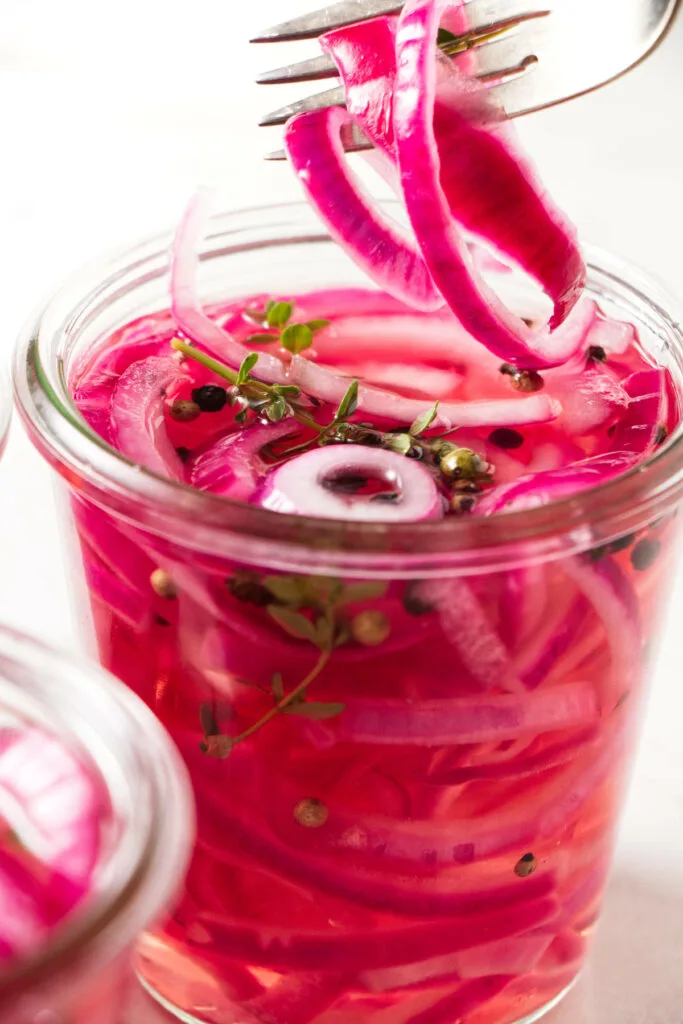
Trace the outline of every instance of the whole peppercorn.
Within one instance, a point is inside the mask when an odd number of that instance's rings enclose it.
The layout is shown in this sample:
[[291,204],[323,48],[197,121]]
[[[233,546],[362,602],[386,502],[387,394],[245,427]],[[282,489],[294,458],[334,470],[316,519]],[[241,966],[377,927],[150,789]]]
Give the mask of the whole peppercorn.
[[452,496],[450,503],[450,507],[453,512],[457,514],[462,514],[471,512],[476,507],[476,498],[471,495],[461,493],[457,493]]
[[302,827],[311,828],[318,828],[324,825],[328,819],[329,815],[329,811],[324,802],[316,798],[307,798],[298,802],[294,809],[294,818]]
[[537,862],[533,853],[528,853],[521,857],[515,866],[514,871],[517,876],[521,878],[525,878],[533,874],[537,867]]
[[379,611],[367,610],[356,615],[352,620],[350,626],[351,634],[356,641],[364,646],[377,646],[381,644],[389,637],[391,630],[390,622],[386,615]]
[[660,541],[653,539],[643,538],[634,546],[631,552],[630,559],[633,566],[637,571],[645,571],[650,568],[660,553],[661,549],[661,545]]
[[439,467],[444,475],[452,479],[472,479],[485,473],[488,468],[487,463],[471,449],[465,448],[457,448],[441,456],[439,460]]
[[544,386],[544,381],[540,374],[534,370],[521,370],[508,363],[503,363],[500,368],[500,372],[509,377],[512,385],[516,390],[526,393],[533,393],[541,390]]
[[177,598],[177,589],[170,575],[164,569],[158,568],[152,572],[150,579],[150,583],[153,589],[158,596],[165,599],[171,600]]
[[228,401],[228,395],[226,389],[217,385],[205,385],[192,390],[192,399],[197,405],[202,412],[212,413],[219,412],[224,408]]
[[587,360],[590,362],[596,362],[603,363],[607,361],[607,354],[604,348],[598,345],[589,345],[587,352]]
[[177,399],[170,405],[169,412],[170,417],[178,422],[187,423],[194,421],[201,415],[201,409],[197,403],[189,400]]
[[489,435],[489,441],[495,446],[505,450],[514,450],[520,448],[524,443],[524,436],[518,431],[511,428],[501,427],[493,430]]

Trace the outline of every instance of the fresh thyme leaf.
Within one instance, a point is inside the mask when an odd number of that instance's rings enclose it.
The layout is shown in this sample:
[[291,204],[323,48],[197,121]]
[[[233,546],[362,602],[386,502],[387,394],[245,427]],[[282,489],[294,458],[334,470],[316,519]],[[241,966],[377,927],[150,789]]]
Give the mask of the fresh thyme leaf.
[[437,400],[432,407],[414,421],[409,430],[409,434],[415,438],[420,437],[433,423],[437,415],[439,403]]
[[250,372],[256,365],[259,358],[258,353],[249,353],[243,360],[238,372],[236,383],[238,387],[246,383],[249,377]]
[[235,415],[235,422],[239,424],[244,424],[247,419],[247,415],[248,409],[244,409]]
[[231,752],[234,746],[234,741],[229,737],[222,735],[218,736],[210,736],[206,738],[206,749],[204,752],[209,756],[221,759],[227,758]]
[[284,710],[285,713],[320,721],[332,718],[341,714],[345,709],[345,704],[333,702],[328,703],[324,702],[305,701],[305,702],[292,705]]
[[274,334],[260,333],[256,333],[251,335],[245,339],[245,344],[250,345],[265,345],[272,344],[278,341],[278,335]]
[[281,673],[277,672],[272,675],[271,686],[273,695],[277,703],[278,703],[284,699],[284,685]]
[[325,328],[330,325],[331,321],[324,319],[315,319],[307,322],[306,326],[314,333]]
[[340,605],[374,599],[384,596],[388,588],[388,582],[379,580],[381,581],[371,581],[348,584],[344,587],[339,602]]
[[457,37],[445,28],[439,28],[437,38],[437,45],[440,47],[446,44],[457,42]]
[[275,423],[283,420],[287,415],[288,412],[286,400],[280,395],[276,395],[265,407],[265,414],[270,421]]
[[402,455],[407,455],[412,447],[412,438],[409,434],[401,433],[402,434],[388,435],[388,447],[393,451]]
[[275,302],[267,311],[267,321],[269,326],[275,328],[284,328],[292,316],[293,308],[292,304],[288,302]]
[[205,737],[221,735],[221,731],[212,710],[208,704],[202,704],[200,708],[200,720]]
[[342,591],[343,586],[340,580],[334,577],[322,576],[309,576],[302,579],[304,595],[306,599],[311,600],[314,604],[325,606],[335,604]]
[[282,576],[268,576],[263,579],[263,586],[276,598],[286,604],[292,604],[297,605],[301,604],[305,594],[305,582],[300,577],[294,576],[280,575]]
[[269,605],[267,610],[270,615],[288,634],[297,638],[306,639],[318,647],[318,639],[316,627],[309,619],[289,608],[276,605]]
[[359,383],[357,380],[352,381],[340,403],[334,418],[335,423],[354,414],[357,408]]
[[298,397],[301,393],[301,389],[296,385],[280,385],[276,384],[272,386],[272,390],[278,394],[286,398],[292,397],[293,398]]
[[281,346],[293,354],[296,355],[310,347],[313,342],[313,333],[310,327],[304,324],[290,324],[283,329],[280,338]]

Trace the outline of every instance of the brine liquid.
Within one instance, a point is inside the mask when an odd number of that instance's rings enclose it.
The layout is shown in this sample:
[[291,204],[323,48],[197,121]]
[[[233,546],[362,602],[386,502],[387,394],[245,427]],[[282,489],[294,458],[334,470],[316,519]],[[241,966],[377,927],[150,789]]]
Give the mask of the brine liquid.
[[[210,1024],[505,1024],[525,1020],[571,985],[582,964],[602,900],[641,701],[641,692],[674,542],[675,521],[659,521],[637,535],[568,558],[475,577],[440,580],[333,580],[275,574],[268,565],[238,564],[153,536],[74,496],[72,500],[101,660],[152,707],[179,746],[191,772],[198,811],[198,839],[183,901],[166,930],[143,942],[139,971],[167,1004]],[[356,322],[357,343],[335,351],[331,333],[326,359],[351,375],[379,376],[391,365],[395,390],[433,400],[437,370],[444,393],[469,399],[509,393],[509,382],[481,363],[425,353],[416,364],[420,332],[387,354],[376,310],[365,338]],[[600,406],[597,388],[591,421],[585,403],[555,423],[519,429],[523,442],[514,450],[498,448],[485,429],[467,432],[467,444],[487,457],[502,480],[604,451],[620,405]],[[123,331],[85,367],[73,388],[85,416],[111,441],[109,406],[118,376],[136,359],[160,353],[174,332],[161,315]],[[244,734],[314,670],[322,651],[283,627],[282,609],[313,622],[327,615],[340,639],[296,705],[268,721],[223,758],[220,738]],[[187,424],[167,421],[168,435],[187,460],[234,428],[234,411],[230,407]],[[615,382],[648,363],[635,345],[606,361]],[[545,385],[569,393],[563,371],[553,371]],[[190,386],[216,382],[201,372]]]

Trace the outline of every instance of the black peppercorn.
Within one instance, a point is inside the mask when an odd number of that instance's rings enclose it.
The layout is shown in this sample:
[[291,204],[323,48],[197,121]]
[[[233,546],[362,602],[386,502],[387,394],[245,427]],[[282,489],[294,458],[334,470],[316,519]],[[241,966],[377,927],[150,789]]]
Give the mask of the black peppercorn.
[[228,395],[226,389],[217,385],[206,385],[192,390],[192,399],[202,412],[219,412],[224,408],[228,401]]
[[631,552],[631,562],[634,568],[638,571],[644,571],[651,567],[661,551],[661,544],[658,540],[642,538],[635,546]]
[[598,345],[590,345],[587,351],[587,361],[603,363],[607,361],[607,354],[604,348]]
[[181,446],[176,448],[176,453],[182,462],[184,463],[188,461],[191,455],[191,451],[187,447]]
[[524,443],[524,437],[520,432],[511,428],[502,427],[493,430],[489,435],[489,441],[495,446],[505,450],[512,450],[520,448]]

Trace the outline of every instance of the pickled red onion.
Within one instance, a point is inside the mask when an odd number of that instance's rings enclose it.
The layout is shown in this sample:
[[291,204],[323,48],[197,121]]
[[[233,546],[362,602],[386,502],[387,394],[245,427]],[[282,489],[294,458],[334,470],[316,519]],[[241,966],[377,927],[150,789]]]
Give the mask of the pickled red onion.
[[[397,32],[397,72],[394,91],[394,134],[403,195],[410,221],[432,279],[462,324],[489,349],[505,360],[531,369],[563,364],[581,348],[592,321],[581,305],[570,315],[561,331],[534,332],[513,315],[473,267],[460,231],[452,217],[448,201],[441,185],[438,149],[434,131],[434,117],[437,85],[436,40],[444,0],[409,0],[400,17]],[[551,327],[556,328],[571,309],[583,284],[582,276],[564,295],[558,295]],[[470,131],[467,112],[462,113],[464,138]]]
[[[442,517],[445,510],[434,479],[422,466],[391,451],[349,444],[328,446],[299,455],[272,471],[258,500],[261,505],[274,511],[365,522],[411,522]],[[358,500],[334,491],[334,481],[352,474],[380,480],[394,487],[395,500]]]
[[266,474],[266,467],[259,455],[264,446],[295,433],[300,429],[296,421],[288,419],[276,424],[255,424],[237,433],[227,434],[205,451],[197,454],[189,465],[190,483],[196,488],[227,496],[234,500],[251,501],[258,486],[259,477]]
[[[449,60],[437,53],[437,82],[434,129],[440,164],[440,182],[454,219],[467,230],[490,243],[535,279],[555,302],[558,323],[569,312],[583,285],[585,270],[573,229],[543,190],[529,164],[514,149],[510,131],[482,88],[464,77]],[[331,32],[321,38],[321,47],[334,58],[345,88],[347,111],[382,152],[394,158],[393,92],[396,78],[396,19],[382,17]],[[450,5],[450,13],[465,14],[463,4]]]
[[117,448],[125,456],[152,471],[178,479],[182,478],[182,464],[165,431],[164,404],[166,389],[182,375],[181,367],[172,356],[156,356],[132,363],[119,378],[112,397],[111,412],[112,427]]
[[456,698],[452,700],[423,700],[418,704],[390,698],[353,700],[347,702],[345,712],[339,719],[340,738],[349,741],[381,744],[405,744],[431,746],[499,742],[528,733],[536,734],[595,723],[599,717],[596,694],[591,684],[578,682],[543,689],[521,695],[506,694],[474,698]]
[[341,108],[331,107],[317,110],[292,118],[285,128],[285,144],[289,159],[311,203],[316,209],[331,235],[359,265],[370,276],[389,293],[418,309],[428,311],[437,309],[444,305],[444,299],[435,288],[425,264],[416,247],[389,218],[376,210],[370,197],[365,195],[359,182],[348,168],[340,133],[344,127],[351,124],[350,115]]

